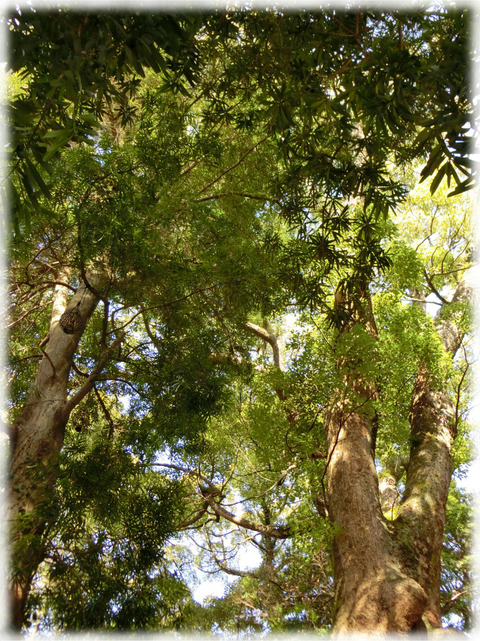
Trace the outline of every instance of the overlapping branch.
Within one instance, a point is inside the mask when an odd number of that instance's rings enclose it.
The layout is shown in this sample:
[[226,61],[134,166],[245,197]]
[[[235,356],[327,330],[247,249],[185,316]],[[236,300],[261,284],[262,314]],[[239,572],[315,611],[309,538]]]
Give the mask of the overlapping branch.
[[198,521],[206,513],[208,508],[217,516],[247,530],[251,530],[276,539],[285,539],[291,537],[292,533],[289,527],[283,526],[265,525],[243,517],[239,517],[224,507],[221,502],[224,497],[222,490],[216,486],[206,477],[202,475],[199,471],[171,463],[155,463],[154,466],[166,468],[181,472],[197,478],[198,484],[198,494],[202,499],[202,506],[197,515],[192,517],[181,525],[185,528]]

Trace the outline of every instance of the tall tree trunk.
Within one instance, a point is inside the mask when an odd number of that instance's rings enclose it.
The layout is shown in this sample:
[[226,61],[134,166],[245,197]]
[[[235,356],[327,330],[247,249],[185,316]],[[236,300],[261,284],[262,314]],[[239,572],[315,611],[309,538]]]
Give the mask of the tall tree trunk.
[[[450,453],[456,434],[455,408],[444,391],[432,389],[431,378],[427,369],[422,365],[414,387],[410,415],[411,437],[410,457],[407,469],[406,487],[395,524],[396,544],[405,569],[423,588],[427,595],[427,603],[420,627],[431,628],[442,628],[440,596],[442,545],[446,514],[446,508],[451,474],[450,467]],[[436,328],[446,352],[454,356],[460,347],[463,336],[452,322],[439,319]],[[472,286],[465,277],[458,285],[450,303],[471,302],[473,297]]]
[[[10,526],[13,570],[10,585],[11,624],[19,630],[23,622],[25,605],[36,568],[43,558],[41,546],[41,536],[46,524],[46,516],[41,514],[56,478],[55,469],[55,458],[63,444],[65,427],[71,411],[75,405],[68,399],[67,386],[74,355],[86,324],[94,311],[99,299],[85,284],[79,287],[67,306],[67,286],[57,285],[54,294],[49,337],[33,384],[23,407],[13,424],[12,435],[12,449],[9,473],[8,519]],[[59,321],[65,309],[76,310],[81,314],[82,326],[71,334],[65,332]],[[99,274],[91,274],[89,280],[94,287],[100,287],[102,278]],[[68,273],[63,273],[59,280],[68,283]]]
[[329,514],[335,530],[334,547],[334,558],[336,593],[335,628],[337,632],[370,631],[381,632],[410,630],[423,613],[427,597],[421,586],[404,572],[394,552],[387,525],[380,509],[378,479],[374,461],[373,446],[372,417],[365,411],[346,407],[343,403],[332,410],[328,431],[328,458],[327,479]]
[[[405,490],[395,521],[387,521],[382,513],[377,472],[375,468],[373,416],[368,410],[368,402],[375,392],[357,378],[353,387],[357,398],[356,405],[342,401],[332,409],[327,430],[328,453],[326,474],[327,478],[329,516],[334,526],[334,555],[336,594],[335,630],[340,633],[346,632],[369,631],[380,633],[442,627],[440,601],[441,557],[446,505],[450,480],[450,452],[455,436],[455,411],[446,393],[432,389],[430,373],[422,365],[414,387],[410,412],[411,444]],[[461,337],[451,323],[438,322],[438,330],[446,351],[454,355],[461,343]],[[451,302],[471,299],[472,290],[461,282]]]
[[450,453],[455,435],[454,409],[445,394],[431,391],[427,372],[422,368],[415,384],[410,416],[411,428],[411,449],[407,472],[406,487],[395,524],[397,548],[405,570],[423,587],[428,597],[421,627],[442,627],[440,599],[441,565],[441,556],[446,507],[450,480]]

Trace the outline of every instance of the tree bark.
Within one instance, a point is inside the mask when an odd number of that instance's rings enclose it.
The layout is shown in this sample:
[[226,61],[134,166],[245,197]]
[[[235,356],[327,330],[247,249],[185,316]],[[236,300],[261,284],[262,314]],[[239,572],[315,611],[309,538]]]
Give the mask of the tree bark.
[[455,435],[454,409],[444,393],[431,391],[427,372],[422,368],[415,384],[410,416],[411,430],[411,450],[407,473],[406,487],[395,524],[397,548],[405,569],[422,587],[427,595],[427,602],[422,623],[427,627],[442,627],[440,598],[441,566],[441,556],[446,507],[450,480],[450,453]]
[[[74,404],[68,402],[68,379],[74,355],[86,324],[96,308],[99,298],[83,283],[77,290],[67,306],[67,286],[57,285],[54,293],[49,337],[34,381],[25,403],[13,425],[13,438],[9,471],[8,519],[11,535],[11,546],[13,569],[10,586],[11,625],[19,630],[23,622],[25,606],[31,583],[37,567],[43,558],[41,535],[48,523],[44,508],[56,478],[55,467],[56,456],[63,445],[65,427]],[[63,311],[76,309],[80,312],[83,323],[81,328],[72,334],[66,334],[59,322]],[[89,282],[94,288],[101,287],[102,274],[89,274]],[[68,273],[63,273],[60,281],[68,283]]]
[[343,403],[332,410],[327,436],[328,441],[327,478],[329,515],[334,527],[334,559],[336,594],[335,632],[342,633],[373,631],[378,633],[408,631],[422,615],[427,597],[421,586],[404,572],[394,552],[389,531],[380,507],[378,479],[373,456],[372,420],[367,410],[347,409]]
[[[450,453],[456,433],[455,410],[446,393],[432,388],[431,377],[427,369],[421,365],[413,390],[410,414],[411,442],[405,489],[395,520],[387,522],[381,510],[386,497],[380,495],[374,456],[373,416],[368,410],[368,401],[374,392],[358,378],[353,386],[357,397],[356,407],[340,402],[332,409],[326,432],[328,451],[326,471],[329,515],[334,527],[334,558],[336,593],[335,631],[339,633],[350,632],[401,632],[442,627],[440,597],[442,543],[450,478]],[[453,323],[441,321],[436,325],[445,350],[454,355],[463,340]],[[458,302],[471,299],[472,288],[461,282],[451,301]]]
[[[395,524],[397,535],[397,546],[405,568],[425,590],[428,599],[422,622],[426,628],[442,628],[441,617],[442,613],[440,599],[441,569],[441,556],[450,478],[450,453],[456,434],[455,408],[447,395],[441,390],[432,389],[431,378],[427,369],[421,366],[413,391],[410,415],[411,437],[410,457],[407,469],[406,487]],[[463,336],[452,322],[440,319],[437,323],[437,330],[446,352],[454,356],[461,345]],[[458,285],[451,299],[452,303],[467,302],[473,299],[473,288],[466,277]]]

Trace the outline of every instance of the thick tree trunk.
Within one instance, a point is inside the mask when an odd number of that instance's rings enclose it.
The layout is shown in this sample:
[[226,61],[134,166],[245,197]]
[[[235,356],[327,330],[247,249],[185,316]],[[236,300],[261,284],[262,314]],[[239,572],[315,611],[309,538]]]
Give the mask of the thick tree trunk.
[[397,535],[396,542],[405,569],[423,588],[427,595],[427,603],[422,622],[428,627],[442,627],[441,620],[440,591],[441,557],[446,505],[450,481],[450,451],[455,436],[454,427],[454,409],[446,396],[440,392],[431,392],[427,372],[422,369],[415,384],[410,417],[411,427],[411,450],[407,473],[406,487],[395,525]]
[[[442,628],[440,596],[442,545],[446,514],[446,508],[451,474],[450,467],[450,453],[456,434],[455,408],[444,391],[432,389],[429,373],[425,367],[421,367],[414,387],[410,414],[411,440],[410,456],[407,471],[406,486],[395,524],[396,544],[406,571],[424,588],[428,599],[422,622],[426,628]],[[461,345],[463,336],[455,324],[441,319],[437,323],[437,331],[442,341],[445,351],[454,356]],[[451,299],[451,303],[471,302],[473,298],[473,289],[466,276],[458,285]]]
[[389,532],[380,507],[378,481],[373,455],[372,440],[372,421],[368,414],[338,406],[333,410],[328,429],[329,453],[327,476],[329,515],[335,528],[334,557],[336,592],[335,630],[339,633],[362,631],[382,632],[395,631],[408,631],[421,618],[428,597],[420,585],[404,572],[394,552]]
[[[353,407],[340,402],[332,411],[327,430],[328,457],[326,474],[327,478],[329,515],[334,527],[334,552],[336,595],[335,630],[340,633],[370,631],[380,633],[442,627],[440,599],[441,557],[446,508],[450,479],[450,452],[455,436],[455,411],[446,393],[432,389],[429,372],[421,366],[414,388],[410,413],[411,443],[405,490],[395,521],[386,521],[381,510],[387,497],[380,497],[377,473],[374,461],[373,424],[368,412],[368,399],[374,394],[356,380],[355,388],[359,402]],[[454,355],[461,343],[461,337],[453,324],[442,321],[437,326],[446,351]],[[451,301],[457,302],[471,299],[472,289],[462,281]]]
[[[67,397],[67,385],[74,354],[82,335],[84,327],[98,303],[98,297],[83,284],[79,287],[66,308],[68,288],[57,284],[53,300],[50,333],[36,377],[26,401],[13,426],[13,439],[9,475],[8,519],[11,530],[13,572],[10,586],[11,620],[13,626],[19,630],[23,621],[25,605],[34,573],[43,556],[40,540],[46,524],[46,516],[41,514],[42,506],[47,500],[55,479],[55,457],[63,445],[65,427],[70,413],[74,406]],[[64,310],[79,310],[83,322],[81,328],[72,334],[67,334],[58,322]],[[91,284],[99,288],[101,279],[98,275],[90,275]],[[67,274],[63,274],[63,280],[67,283]]]
[[369,631],[382,633],[441,627],[440,586],[441,556],[446,504],[450,479],[450,449],[454,438],[452,409],[444,395],[430,391],[427,375],[423,371],[417,379],[411,411],[412,443],[405,492],[395,522],[388,522],[383,516],[379,498],[378,479],[372,452],[372,425],[368,415],[339,409],[332,413],[329,431],[329,450],[331,454],[327,471],[329,514],[335,528],[334,553],[337,609],[334,626],[337,632]]

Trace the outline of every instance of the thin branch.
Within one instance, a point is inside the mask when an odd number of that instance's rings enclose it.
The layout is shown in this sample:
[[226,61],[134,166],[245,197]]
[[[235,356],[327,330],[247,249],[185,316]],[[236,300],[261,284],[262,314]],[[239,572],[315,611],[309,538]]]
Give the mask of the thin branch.
[[207,512],[208,508],[208,504],[204,501],[204,506],[198,511],[196,515],[178,525],[178,529],[182,529],[181,530],[189,528],[192,525],[200,520]]
[[43,350],[41,354],[35,354],[19,358],[12,358],[11,361],[12,364],[17,363],[19,363],[23,361],[36,358],[36,359],[43,358],[44,354]]
[[226,520],[248,530],[252,530],[273,538],[280,539],[290,538],[292,535],[290,528],[286,527],[282,527],[266,526],[262,524],[253,522],[248,519],[238,517],[224,508],[211,497],[207,495],[205,499],[209,504],[213,511],[219,516],[226,519]]
[[235,196],[261,201],[279,202],[278,199],[273,199],[267,196],[250,194],[239,192],[231,192],[227,193],[224,193],[209,195],[194,201],[198,203],[201,202],[206,202],[212,200],[216,200],[220,198]]
[[38,313],[39,311],[48,307],[51,305],[51,301],[46,302],[48,303],[41,304],[38,302],[34,304],[34,306],[29,309],[21,316],[17,319],[8,324],[5,329],[9,330],[20,324],[26,318],[33,313]]
[[102,322],[102,333],[99,342],[105,349],[107,347],[106,342],[108,327],[109,303],[108,299],[103,301],[104,307],[104,312]]
[[205,157],[205,155],[204,155],[192,162],[189,166],[185,168],[180,172],[180,176],[182,177],[186,175],[196,167]]
[[108,360],[110,354],[114,349],[120,345],[126,334],[122,333],[103,353],[82,387],[66,401],[65,410],[67,416],[91,390]]
[[88,373],[81,370],[79,368],[75,363],[76,362],[72,362],[72,367],[75,372],[81,376],[86,378],[90,375]]
[[228,511],[214,500],[216,496],[222,496],[221,492],[210,480],[199,473],[179,465],[166,463],[155,463],[151,466],[158,466],[184,472],[190,475],[197,476],[206,484],[207,488],[201,492],[203,498],[209,505],[216,515],[226,519],[228,521],[246,529],[255,531],[267,536],[279,539],[283,539],[291,537],[291,533],[290,528],[281,526],[277,527],[271,526],[267,526],[239,517]]
[[[198,293],[208,291],[217,288],[219,284],[216,284],[211,286],[198,288],[176,299],[170,301],[147,307],[143,307],[136,313],[123,325],[119,327],[115,327],[111,332],[116,332],[120,330],[123,330],[127,327],[140,315],[145,314],[143,312],[170,306],[187,299]],[[128,309],[128,307],[123,307],[112,311],[112,325],[113,323],[113,319],[115,314],[120,312],[124,309]]]
[[94,383],[93,389],[98,401],[105,416],[109,424],[108,440],[112,439],[115,428],[115,424],[99,392]]
[[470,592],[469,590],[461,590],[453,594],[451,598],[447,600],[441,608],[442,616],[445,616],[451,609],[457,600],[461,597]]
[[431,278],[427,272],[425,268],[424,270],[423,270],[426,281],[430,288],[432,293],[434,293],[443,304],[449,304],[449,301],[442,296],[435,287]]
[[147,334],[151,340],[151,342],[155,345],[157,342],[155,337],[151,329],[148,319],[145,314],[146,309],[142,312],[142,316],[144,324],[145,329]]
[[15,286],[22,285],[27,285],[30,287],[35,287],[37,288],[42,287],[42,290],[35,290],[38,291],[43,291],[50,288],[57,285],[65,287],[74,293],[76,292],[76,288],[67,283],[61,281],[53,280],[47,280],[45,281],[38,281],[34,284],[27,281],[15,281]]
[[466,375],[470,365],[471,364],[467,362],[466,366],[463,372],[457,388],[455,408],[455,414],[454,433],[457,433],[459,418],[459,409],[461,397],[462,386]]
[[132,382],[122,377],[106,375],[107,376],[98,376],[95,382],[117,382],[122,383],[129,386],[138,396],[141,396],[141,392],[136,388]]
[[125,363],[133,353],[134,354],[143,347],[147,346],[152,344],[152,341],[146,341],[139,343],[130,348],[129,351],[124,354],[121,359]]
[[251,148],[245,152],[235,164],[226,169],[218,176],[201,190],[197,195],[200,195],[206,191],[212,186],[218,182],[222,177],[234,169],[241,164],[246,157],[251,153],[260,145],[268,139],[268,136],[266,136],[263,138]]
[[42,350],[43,355],[46,357],[49,362],[51,366],[53,371],[52,374],[52,378],[55,378],[56,376],[56,369],[51,359],[46,350]]

